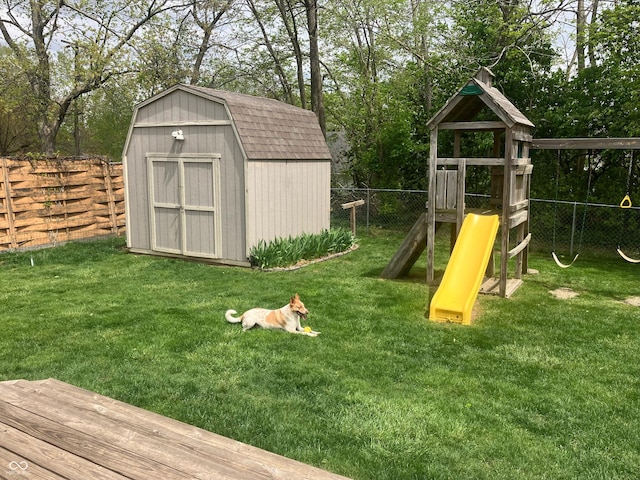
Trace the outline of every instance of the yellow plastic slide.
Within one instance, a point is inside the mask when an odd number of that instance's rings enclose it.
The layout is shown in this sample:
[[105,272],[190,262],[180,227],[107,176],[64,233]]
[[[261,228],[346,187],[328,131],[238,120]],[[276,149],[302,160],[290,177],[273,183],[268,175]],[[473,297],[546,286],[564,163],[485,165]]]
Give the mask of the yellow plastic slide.
[[463,223],[441,282],[431,301],[429,316],[430,320],[455,322],[467,325],[471,323],[471,315],[473,306],[478,294],[491,254],[499,225],[499,215],[484,215],[468,214]]

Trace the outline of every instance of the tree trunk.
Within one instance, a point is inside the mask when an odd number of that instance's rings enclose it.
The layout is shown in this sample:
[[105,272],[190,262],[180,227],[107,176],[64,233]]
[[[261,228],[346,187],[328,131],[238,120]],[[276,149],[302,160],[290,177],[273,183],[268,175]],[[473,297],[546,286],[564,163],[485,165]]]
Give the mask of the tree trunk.
[[204,59],[205,55],[209,48],[209,44],[211,37],[211,31],[207,29],[203,28],[203,37],[198,49],[192,71],[190,82],[191,85],[196,85],[200,78],[201,67]]
[[38,100],[36,116],[38,123],[38,133],[40,137],[42,154],[52,155],[55,149],[55,139],[59,128],[52,119],[51,105],[51,82],[49,57],[45,41],[45,29],[48,21],[44,18],[40,2],[31,1],[31,20],[32,26],[31,35],[35,49],[37,63],[33,69],[26,70],[34,97]]
[[293,6],[288,0],[275,0],[279,13],[287,31],[287,34],[292,46],[296,63],[297,80],[300,99],[301,107],[307,109],[307,95],[304,74],[304,58],[300,44],[296,19],[296,13]]
[[426,112],[430,113],[432,108],[433,96],[433,88],[431,78],[430,66],[429,62],[430,54],[426,34],[421,29],[418,20],[417,12],[421,4],[421,0],[411,0],[412,20],[414,33],[416,31],[415,48],[418,54],[414,56],[414,60],[419,67],[423,69],[424,75],[424,105]]
[[202,31],[203,35],[197,51],[191,75],[190,84],[196,85],[200,79],[202,64],[206,54],[211,46],[210,44],[214,29],[225,14],[229,11],[235,0],[229,0],[219,5],[215,2],[210,5],[211,11],[207,12],[207,3],[201,2],[196,0],[192,0],[191,4],[192,6],[190,13],[196,24]]
[[260,14],[253,0],[246,0],[249,7],[260,29],[267,49],[274,63],[274,66],[279,80],[282,87],[286,102],[293,105],[293,98],[292,89],[279,56],[275,50],[266,27],[263,22]]
[[317,0],[305,0],[305,4],[307,15],[307,21],[309,34],[310,52],[311,94],[311,107],[318,119],[322,131],[326,139],[326,124],[322,92],[322,75],[320,64],[318,41]]
[[[590,64],[590,66],[596,66],[596,59],[595,55],[594,46],[591,33],[590,32],[588,40],[588,53]],[[593,25],[596,23],[598,14],[599,0],[593,0],[591,14],[591,19],[590,24]]]
[[577,57],[578,73],[585,69],[585,66],[586,25],[586,21],[585,0],[578,0],[577,6],[576,27],[576,47]]

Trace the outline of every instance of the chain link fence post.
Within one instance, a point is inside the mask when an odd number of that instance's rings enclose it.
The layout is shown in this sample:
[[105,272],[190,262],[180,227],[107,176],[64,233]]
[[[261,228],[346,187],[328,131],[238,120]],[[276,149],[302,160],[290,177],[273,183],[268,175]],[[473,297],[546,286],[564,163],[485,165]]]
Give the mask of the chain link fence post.
[[367,201],[366,220],[366,230],[367,234],[369,233],[370,221],[370,204],[371,206],[370,199],[371,201],[370,189],[371,188],[367,187],[367,198],[366,203]]

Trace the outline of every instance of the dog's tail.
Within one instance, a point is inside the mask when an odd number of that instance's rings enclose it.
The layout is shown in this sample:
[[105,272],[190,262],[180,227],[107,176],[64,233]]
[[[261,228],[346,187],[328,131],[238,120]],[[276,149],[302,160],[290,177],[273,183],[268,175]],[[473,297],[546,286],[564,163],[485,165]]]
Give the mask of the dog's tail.
[[240,323],[242,319],[240,318],[242,317],[233,317],[234,314],[238,313],[234,310],[231,309],[226,311],[225,316],[226,320],[231,323]]

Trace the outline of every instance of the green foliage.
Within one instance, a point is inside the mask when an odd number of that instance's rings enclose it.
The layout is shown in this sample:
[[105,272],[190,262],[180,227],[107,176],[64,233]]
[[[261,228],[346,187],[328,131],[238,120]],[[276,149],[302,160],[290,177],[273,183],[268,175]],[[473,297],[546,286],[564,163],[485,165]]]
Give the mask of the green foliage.
[[297,237],[279,238],[267,244],[264,240],[260,240],[257,245],[252,248],[250,254],[250,260],[253,265],[262,269],[278,267],[285,267],[293,265],[303,260],[311,260],[323,257],[329,254],[342,252],[347,250],[354,244],[355,240],[351,232],[345,229],[336,229],[332,230],[326,230],[319,234],[304,234]]
[[137,81],[132,77],[122,77],[110,82],[98,91],[92,93],[87,99],[84,117],[86,128],[83,144],[84,151],[108,156],[111,160],[120,161],[135,104],[143,99],[138,88]]
[[[590,37],[596,63],[588,66],[569,79],[559,72],[549,75],[542,81],[534,107],[527,111],[529,117],[537,126],[534,136],[538,138],[587,137],[640,137],[640,67],[636,59],[640,50],[640,32],[637,20],[640,10],[637,2],[618,2],[609,8],[603,10],[597,20],[592,23]],[[535,170],[531,189],[532,195],[541,198],[555,198],[555,177],[559,176],[559,199],[584,201],[587,196],[587,188],[590,183],[589,200],[617,205],[625,193],[630,156],[628,151],[594,151],[590,157],[585,152],[569,151],[558,156],[555,152],[535,152]],[[640,169],[636,160],[632,172],[630,189],[634,198],[638,193]],[[537,182],[537,178],[554,180]]]
[[598,63],[590,77],[591,81],[596,81],[598,98],[595,106],[602,117],[602,126],[611,125],[612,131],[605,136],[640,136],[640,86],[640,65],[637,60],[640,55],[640,4],[633,0],[616,3],[612,8],[604,10],[600,19],[594,26],[593,41]]
[[[552,2],[488,1],[365,0],[357,2],[338,0],[325,3],[319,8],[325,103],[328,125],[348,138],[352,181],[360,187],[426,189],[429,134],[426,123],[480,66],[490,66],[496,75],[495,84],[536,126],[533,137],[603,136],[640,136],[640,63],[639,4],[634,0],[601,3],[596,16],[589,19],[588,54],[591,64],[573,76],[568,75],[557,51],[557,29],[569,34],[571,27],[561,25],[560,7]],[[0,50],[0,152],[10,153],[32,149],[40,116],[41,134],[57,130],[56,118],[66,117],[58,138],[63,152],[71,151],[73,123],[69,115],[78,105],[83,152],[120,158],[133,104],[175,83],[188,80],[193,73],[195,55],[202,47],[207,53],[200,68],[199,84],[299,102],[302,96],[294,92],[299,72],[296,59],[307,54],[305,19],[299,2],[279,2],[291,15],[285,24],[275,2],[253,2],[257,15],[252,14],[246,2],[207,2],[190,5],[155,3],[143,2],[83,2],[73,7],[39,1],[25,4],[16,20],[29,18],[29,6],[47,5],[46,36],[51,35],[51,45],[68,45],[40,59],[50,61],[51,89],[32,89],[27,77],[37,62],[35,46],[28,42]],[[616,191],[628,159],[606,154],[598,160],[594,178],[594,198]],[[554,186],[545,180],[555,173],[555,157],[536,151],[532,193],[548,197]],[[564,162],[561,174],[568,182],[559,188],[583,199],[587,188],[582,160]],[[462,155],[481,155],[492,144],[480,135],[471,141],[463,140]],[[126,28],[130,18],[139,18],[155,7],[159,8],[140,30]],[[470,180],[473,190],[486,187],[487,178],[481,172]],[[302,53],[292,48],[292,35],[301,41]],[[35,91],[52,94],[46,99],[34,99]],[[66,22],[54,22],[57,7]],[[75,87],[83,87],[80,98],[70,94]],[[638,187],[638,169],[634,169],[632,186]],[[109,28],[94,20],[108,18]],[[216,16],[215,28],[205,30]],[[22,8],[19,1],[7,8]],[[114,38],[129,38],[123,45]],[[31,31],[26,25],[17,30]]]
[[12,56],[9,47],[0,46],[0,155],[10,155],[23,152],[38,143],[35,125],[31,114],[36,108],[34,99],[29,96],[29,84],[26,77],[18,70],[18,63]]
[[[340,63],[331,69],[334,81],[337,77],[347,84],[349,94],[329,95],[327,107],[340,122],[349,139],[353,181],[357,184],[377,188],[426,188],[426,171],[429,134],[426,123],[460,86],[482,66],[492,66],[496,77],[496,87],[507,93],[515,105],[526,111],[536,105],[538,92],[550,70],[555,55],[544,15],[537,15],[526,2],[478,2],[456,1],[436,4],[420,1],[399,3],[390,1],[371,0],[358,5],[359,11],[346,15],[336,6],[337,18],[352,29],[345,32],[337,31],[341,48],[337,57]],[[465,154],[474,155],[476,146],[470,145]],[[487,149],[482,143],[478,149]]]
[[136,79],[140,91],[144,92],[145,99],[152,96],[180,82],[184,82],[189,73],[188,60],[183,43],[184,40],[180,38],[180,25],[176,25],[168,19],[164,18],[151,23],[149,26],[137,41],[139,54],[136,60]]
[[338,98],[328,98],[327,103],[329,110],[338,109],[344,121],[343,125],[351,148],[349,154],[352,159],[352,176],[356,183],[375,187],[417,189],[426,188],[426,179],[424,172],[428,153],[426,125],[429,115],[421,99],[424,77],[419,68],[414,64],[408,64],[392,77],[384,80],[374,79],[367,80],[365,73],[358,83],[359,94],[351,97],[349,103],[344,103]]

